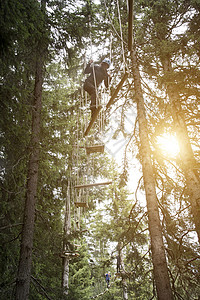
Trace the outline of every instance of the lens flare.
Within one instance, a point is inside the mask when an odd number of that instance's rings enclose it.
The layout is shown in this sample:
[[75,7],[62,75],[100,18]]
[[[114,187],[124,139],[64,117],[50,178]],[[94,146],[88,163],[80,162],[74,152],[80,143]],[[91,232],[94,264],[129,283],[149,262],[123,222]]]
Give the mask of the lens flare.
[[176,157],[179,152],[179,147],[178,142],[175,136],[171,135],[164,134],[162,135],[157,137],[157,144],[158,148],[162,151],[163,154],[172,157]]

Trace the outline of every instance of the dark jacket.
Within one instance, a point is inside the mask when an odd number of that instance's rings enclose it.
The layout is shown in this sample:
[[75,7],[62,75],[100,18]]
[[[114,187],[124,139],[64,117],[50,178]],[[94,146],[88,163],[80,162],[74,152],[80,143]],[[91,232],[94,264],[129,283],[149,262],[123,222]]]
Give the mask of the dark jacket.
[[90,74],[86,81],[88,81],[95,86],[94,80],[94,76],[93,72],[94,70],[96,82],[97,88],[103,80],[107,89],[109,84],[110,79],[109,79],[110,77],[107,72],[108,71],[101,66],[96,65],[95,64],[93,68],[90,63],[88,63],[85,69],[84,73],[86,74]]

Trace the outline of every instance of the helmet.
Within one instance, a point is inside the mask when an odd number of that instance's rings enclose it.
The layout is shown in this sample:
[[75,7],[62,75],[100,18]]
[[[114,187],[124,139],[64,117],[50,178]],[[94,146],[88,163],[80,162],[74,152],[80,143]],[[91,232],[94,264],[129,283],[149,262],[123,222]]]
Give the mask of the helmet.
[[110,59],[106,58],[102,61],[102,63],[106,63],[109,67],[110,66],[110,62],[111,64]]

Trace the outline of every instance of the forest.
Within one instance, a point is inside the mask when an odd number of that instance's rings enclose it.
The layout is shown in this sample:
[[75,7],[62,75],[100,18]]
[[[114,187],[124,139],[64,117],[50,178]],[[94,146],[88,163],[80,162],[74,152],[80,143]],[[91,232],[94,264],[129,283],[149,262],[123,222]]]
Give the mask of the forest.
[[[200,91],[200,0],[0,0],[0,112],[0,300],[7,300],[87,300],[91,299],[108,300],[200,300]],[[89,64],[95,81],[95,68],[102,67],[103,61],[107,62],[108,86],[104,81],[98,87],[95,82],[96,107],[92,113],[90,94],[84,90],[84,83],[88,76],[84,71]]]

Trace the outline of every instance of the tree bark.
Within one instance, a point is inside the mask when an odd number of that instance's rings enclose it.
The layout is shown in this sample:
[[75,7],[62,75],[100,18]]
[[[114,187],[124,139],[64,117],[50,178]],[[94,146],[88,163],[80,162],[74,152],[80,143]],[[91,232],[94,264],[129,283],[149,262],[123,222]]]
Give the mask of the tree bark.
[[173,299],[173,296],[170,284],[164,246],[159,214],[153,169],[151,159],[151,152],[149,142],[148,133],[148,129],[145,111],[144,101],[143,96],[141,85],[141,81],[139,69],[137,63],[136,49],[133,49],[131,55],[133,75],[134,79],[138,118],[139,126],[140,148],[141,159],[145,192],[146,196],[148,216],[149,230],[151,241],[151,248],[153,265],[153,269],[158,299],[163,300],[169,300]]
[[123,298],[124,300],[128,300],[128,296],[127,285],[127,280],[126,279],[122,277],[122,281],[123,293]]
[[32,113],[32,127],[31,148],[31,152],[29,161],[28,172],[28,176],[25,201],[24,218],[22,232],[22,238],[21,243],[19,264],[17,277],[16,282],[15,300],[23,300],[28,299],[30,286],[32,257],[33,240],[34,228],[35,210],[37,190],[38,174],[40,138],[40,122],[41,118],[42,96],[43,72],[43,61],[42,57],[39,57],[36,64],[35,84],[34,91],[34,103]]
[[[64,227],[63,248],[63,251],[67,251],[68,249],[66,243],[66,239],[70,233],[71,231],[71,215],[70,196],[70,184],[68,181],[68,187],[67,191],[66,204],[65,218]],[[63,295],[68,295],[69,285],[69,259],[68,257],[64,257],[63,259],[63,263],[62,282]]]
[[[179,145],[181,161],[180,166],[184,173],[188,190],[189,199],[191,206],[195,227],[198,236],[199,244],[200,242],[200,179],[197,170],[198,166],[196,161],[194,155],[191,145],[190,140],[187,129],[184,113],[181,106],[179,94],[175,85],[171,82],[166,84],[166,90],[171,104],[173,121]],[[170,60],[166,58],[166,59],[162,61],[163,70],[165,75],[172,75],[173,71]]]

